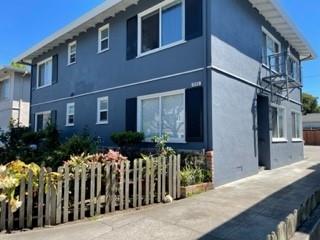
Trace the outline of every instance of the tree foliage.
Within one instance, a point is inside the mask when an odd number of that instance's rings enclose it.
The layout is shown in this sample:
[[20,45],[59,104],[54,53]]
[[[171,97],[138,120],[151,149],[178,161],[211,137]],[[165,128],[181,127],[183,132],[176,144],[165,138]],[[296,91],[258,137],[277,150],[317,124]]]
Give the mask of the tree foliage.
[[318,98],[307,93],[303,93],[303,112],[304,114],[315,113],[320,113],[320,107],[318,103]]

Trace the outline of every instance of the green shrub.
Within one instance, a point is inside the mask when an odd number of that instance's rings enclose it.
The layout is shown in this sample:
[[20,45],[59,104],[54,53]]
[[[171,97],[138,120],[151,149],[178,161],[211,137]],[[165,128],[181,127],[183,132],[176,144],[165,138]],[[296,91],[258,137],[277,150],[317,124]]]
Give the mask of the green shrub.
[[160,136],[155,136],[152,138],[152,142],[155,144],[157,155],[161,156],[168,157],[172,155],[175,155],[176,153],[172,147],[167,146],[167,144],[169,140],[169,135],[167,134],[163,134],[163,135],[159,137]]
[[203,169],[199,167],[195,167],[187,166],[180,172],[181,184],[183,186],[188,186],[212,181],[212,178],[211,171],[204,169]]
[[141,143],[144,139],[144,134],[139,132],[138,132],[126,131],[128,132],[123,132],[113,133],[111,136],[111,140],[120,147],[131,146]]

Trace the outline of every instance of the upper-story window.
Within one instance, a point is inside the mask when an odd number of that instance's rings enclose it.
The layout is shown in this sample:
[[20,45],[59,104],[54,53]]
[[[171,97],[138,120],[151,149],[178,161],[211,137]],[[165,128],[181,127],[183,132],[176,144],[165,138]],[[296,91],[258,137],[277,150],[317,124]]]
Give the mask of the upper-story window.
[[274,71],[280,72],[281,55],[280,57],[281,49],[281,45],[279,41],[269,32],[264,28],[262,28],[263,38],[263,43],[262,54],[263,60],[262,58],[263,63]]
[[37,88],[41,88],[43,87],[50,86],[52,83],[52,57],[49,58],[39,63],[38,64],[37,84]]
[[106,124],[108,123],[109,115],[108,117],[109,107],[109,102],[108,97],[102,97],[97,99],[97,124]]
[[0,81],[0,100],[5,100],[9,98],[9,79],[5,79],[5,80]]
[[69,43],[68,48],[68,65],[70,65],[76,63],[76,58],[77,46],[77,42],[75,41],[71,43]]
[[299,78],[300,71],[299,70],[299,63],[297,59],[291,55],[288,60],[287,64],[288,66],[287,65],[288,73],[289,77],[293,79],[291,80],[298,80]]
[[100,53],[109,50],[109,24],[102,26],[98,31],[98,53]]
[[68,103],[66,109],[66,126],[74,126],[75,121],[74,117],[75,119],[75,103]]
[[138,39],[138,51],[139,55],[149,52],[157,50],[164,47],[168,47],[176,44],[184,40],[185,25],[184,22],[184,0],[177,0],[169,2],[165,1],[157,5],[154,7],[143,12],[138,15],[138,24],[139,28]]

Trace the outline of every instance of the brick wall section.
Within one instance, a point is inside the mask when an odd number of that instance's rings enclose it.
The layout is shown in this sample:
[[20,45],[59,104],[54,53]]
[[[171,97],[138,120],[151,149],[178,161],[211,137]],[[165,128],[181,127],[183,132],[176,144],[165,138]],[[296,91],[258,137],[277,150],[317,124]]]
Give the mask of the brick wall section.
[[207,151],[206,154],[206,159],[207,167],[210,171],[211,170],[212,175],[212,179],[213,185],[214,187],[214,180],[213,182],[214,178],[214,151]]

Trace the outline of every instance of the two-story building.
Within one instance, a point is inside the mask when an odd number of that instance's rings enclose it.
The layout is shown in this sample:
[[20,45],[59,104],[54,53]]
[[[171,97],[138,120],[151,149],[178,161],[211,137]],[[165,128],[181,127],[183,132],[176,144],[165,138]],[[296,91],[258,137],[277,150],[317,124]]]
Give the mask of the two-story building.
[[29,120],[30,98],[30,73],[25,70],[9,66],[0,67],[0,131],[7,131],[11,120],[14,121],[22,126],[29,126]]
[[303,147],[301,121],[301,62],[315,57],[314,53],[274,0],[108,0],[19,56],[16,61],[32,65],[32,100],[31,104],[32,124],[35,130],[43,128],[50,119],[66,136],[87,129],[92,135],[101,137],[105,146],[113,145],[109,136],[114,132],[128,130],[145,132],[147,143],[152,136],[169,133],[172,146],[178,149],[213,150],[215,154],[214,163],[214,182],[219,185],[257,173],[260,165],[270,169],[303,159]]

